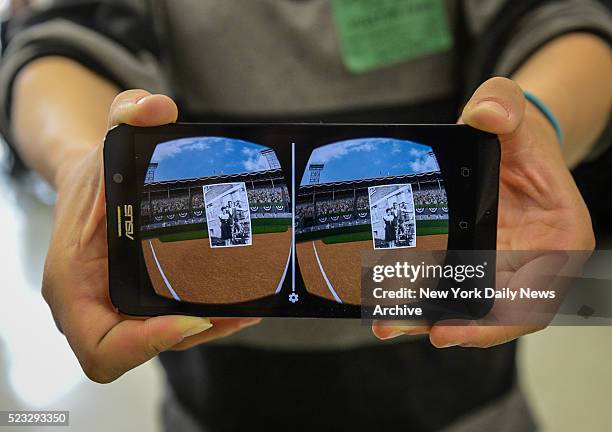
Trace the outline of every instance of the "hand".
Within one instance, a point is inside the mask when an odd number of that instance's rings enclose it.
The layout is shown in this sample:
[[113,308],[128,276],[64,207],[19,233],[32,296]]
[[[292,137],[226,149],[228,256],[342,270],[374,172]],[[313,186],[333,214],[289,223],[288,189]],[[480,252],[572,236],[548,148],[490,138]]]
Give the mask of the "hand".
[[[561,269],[567,262],[567,258],[545,254],[550,251],[592,251],[595,243],[589,212],[563,159],[555,131],[548,121],[537,109],[526,102],[520,87],[511,80],[503,78],[493,78],[481,85],[466,106],[460,121],[481,130],[497,134],[501,144],[501,161],[497,251],[536,251],[515,269],[505,282],[510,282],[513,277],[520,279],[529,268],[529,263],[551,267],[551,272]],[[488,347],[509,341],[542,328],[543,323],[526,323],[522,325],[452,325],[436,324],[432,326],[401,323],[378,322],[373,325],[374,334],[383,340],[403,334],[429,334],[430,340],[435,347],[460,346]],[[572,261],[571,273],[577,273],[579,265]],[[499,313],[497,306],[497,301],[493,313]],[[498,274],[504,269],[498,268]]]
[[[216,319],[182,316],[163,316],[144,319],[126,319],[114,310],[109,298],[102,148],[101,143],[77,160],[64,163],[57,177],[56,221],[45,265],[42,291],[58,326],[62,330],[87,376],[94,381],[106,383],[114,380],[129,370],[147,361],[163,351],[171,349],[185,349],[195,345],[228,335],[242,328],[257,323],[259,319]],[[130,90],[117,96],[110,109],[109,128],[121,122],[137,126],[154,126],[176,121],[178,111],[174,102],[166,96],[150,94],[142,90]]]

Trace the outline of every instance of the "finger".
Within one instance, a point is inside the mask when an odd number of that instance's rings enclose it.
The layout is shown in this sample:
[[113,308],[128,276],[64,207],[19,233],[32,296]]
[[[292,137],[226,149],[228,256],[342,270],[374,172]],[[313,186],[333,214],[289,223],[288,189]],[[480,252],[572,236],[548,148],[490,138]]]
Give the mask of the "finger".
[[431,326],[414,322],[392,321],[375,321],[372,326],[372,332],[379,340],[388,340],[399,336],[406,335],[414,336],[415,335],[427,334],[430,330]]
[[176,122],[178,115],[178,109],[176,103],[168,96],[156,94],[151,94],[144,90],[129,90],[121,93],[117,96],[111,105],[109,119],[109,128],[122,123],[137,126],[155,126]]
[[188,349],[200,344],[228,336],[245,328],[253,326],[261,322],[261,318],[246,318],[240,319],[236,318],[218,319],[212,319],[213,327],[209,330],[184,339],[184,340],[171,348],[175,350],[179,351]]
[[479,87],[465,107],[459,122],[467,124],[475,128],[491,133],[502,135],[510,134],[517,130],[522,121],[525,108],[525,99],[522,90],[514,81],[505,78],[497,77],[488,80]]
[[[144,320],[121,320],[117,317],[111,317],[105,305],[99,304],[92,308],[88,308],[88,322],[74,322],[66,326],[66,335],[69,341],[79,341],[73,347],[84,371],[89,378],[96,382],[107,383],[117,379],[121,375],[180,343],[185,339],[199,333],[207,331],[212,325],[209,319],[189,316],[165,316],[155,317]],[[111,326],[113,319],[119,320]]]
[[455,325],[437,325],[433,326],[429,334],[430,340],[433,345],[438,348],[446,348],[454,346],[487,348],[508,342],[520,337],[542,329],[543,327],[516,325],[518,326],[482,326],[476,324],[463,326]]

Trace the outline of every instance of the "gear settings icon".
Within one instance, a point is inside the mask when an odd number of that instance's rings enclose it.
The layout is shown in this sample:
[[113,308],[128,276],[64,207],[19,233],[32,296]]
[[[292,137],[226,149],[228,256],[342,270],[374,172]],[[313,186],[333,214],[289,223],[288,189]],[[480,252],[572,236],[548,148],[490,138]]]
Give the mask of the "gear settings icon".
[[297,293],[293,292],[289,294],[288,299],[290,302],[295,304],[299,299],[299,297]]

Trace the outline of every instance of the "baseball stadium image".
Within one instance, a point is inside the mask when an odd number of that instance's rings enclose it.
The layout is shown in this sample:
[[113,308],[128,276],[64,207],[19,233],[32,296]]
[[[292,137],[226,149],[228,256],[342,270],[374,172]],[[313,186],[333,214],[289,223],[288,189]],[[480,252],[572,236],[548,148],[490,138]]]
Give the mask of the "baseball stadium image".
[[196,137],[179,139],[158,144],[151,158],[142,190],[140,230],[144,262],[155,292],[162,297],[196,303],[219,304],[241,303],[270,296],[279,292],[287,272],[291,251],[291,204],[286,181],[275,153],[267,147],[241,140],[219,137]]
[[440,169],[431,147],[410,141],[384,138],[363,138],[329,144],[313,151],[297,192],[296,202],[295,229],[297,258],[306,289],[311,294],[340,303],[360,305],[361,265],[361,253],[365,251],[410,248],[429,250],[446,250],[448,237],[448,205]]

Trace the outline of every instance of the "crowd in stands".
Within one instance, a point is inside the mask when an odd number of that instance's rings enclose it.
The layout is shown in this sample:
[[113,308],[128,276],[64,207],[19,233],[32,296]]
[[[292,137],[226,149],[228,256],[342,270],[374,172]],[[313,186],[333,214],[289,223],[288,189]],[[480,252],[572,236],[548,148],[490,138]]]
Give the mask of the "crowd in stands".
[[[349,198],[331,200],[317,201],[316,206],[316,216],[319,217],[356,211],[367,211],[369,208],[369,199],[367,195],[358,195],[355,199]],[[414,200],[415,206],[438,205],[447,203],[447,198],[444,189],[427,189],[419,191],[413,191],[414,195]],[[311,217],[315,214],[314,204],[307,204],[305,205],[299,205],[296,210],[297,216]]]
[[341,199],[320,201],[316,203],[316,211],[317,217],[352,212],[355,210],[355,202],[353,197]]
[[[297,218],[320,217],[350,212],[367,210],[369,206],[368,195],[360,195],[355,198],[351,197],[333,200],[318,201],[316,205],[316,216],[314,204],[299,204],[296,209]],[[191,189],[191,207],[188,194],[159,198],[152,198],[150,202],[154,214],[164,214],[190,209],[202,209],[204,205],[203,195],[200,189]],[[250,205],[254,206],[264,204],[279,204],[288,201],[288,192],[286,186],[275,187],[248,189],[247,192]],[[424,189],[422,190],[413,190],[415,206],[422,206],[446,204],[447,198],[444,189]],[[141,214],[145,216],[150,214],[149,201],[145,199],[141,203]]]
[[314,205],[310,203],[306,204],[298,204],[296,207],[296,218],[299,220],[306,218],[310,218],[314,217]]
[[423,206],[443,204],[447,204],[447,198],[444,189],[426,189],[428,190],[413,191],[414,200],[415,206]]
[[288,200],[288,191],[285,185],[281,187],[275,187],[248,189],[247,191],[249,202],[251,206],[255,206],[259,204],[279,204],[283,203]]
[[367,195],[361,195],[356,198],[356,208],[359,210],[367,210],[369,207],[369,199]]
[[194,209],[200,209],[204,207],[203,196],[202,192],[198,193],[193,193],[192,191],[191,202],[191,207]]
[[[331,215],[347,213],[351,213],[355,211],[355,200],[352,198],[344,198],[344,199],[317,201],[316,205],[316,217],[323,217]],[[307,203],[305,204],[298,204],[296,207],[296,216],[298,219],[303,218],[315,217],[315,205],[312,203]],[[367,202],[367,196],[365,201]],[[367,204],[365,206],[367,209]]]
[[153,214],[161,214],[170,213],[183,210],[187,210],[189,207],[189,198],[187,194],[183,196],[179,196],[167,198],[157,198],[151,200],[151,204],[153,208]]
[[[202,209],[204,206],[204,200],[201,188],[193,188],[191,191],[191,207],[189,204],[190,199],[188,194],[166,197],[152,197],[150,202],[154,215],[170,213],[183,210],[196,209]],[[284,203],[289,197],[286,186],[276,187],[248,189],[247,192],[250,205],[267,204],[277,204]],[[149,202],[146,198],[141,201],[141,214],[147,217],[150,213]]]

